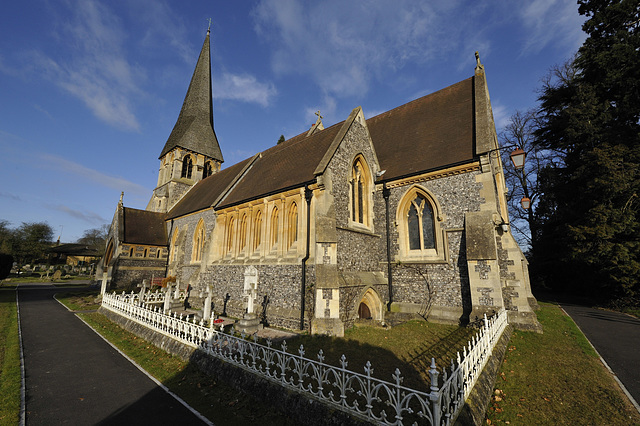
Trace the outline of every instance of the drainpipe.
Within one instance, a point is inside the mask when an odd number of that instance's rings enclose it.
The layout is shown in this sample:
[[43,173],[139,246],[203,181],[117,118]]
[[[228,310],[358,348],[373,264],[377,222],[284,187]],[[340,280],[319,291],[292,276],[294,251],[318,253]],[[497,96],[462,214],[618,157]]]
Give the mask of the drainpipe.
[[389,209],[389,204],[390,190],[387,186],[385,181],[383,184],[383,197],[385,201],[386,217],[386,243],[388,278],[388,285],[389,301],[387,307],[388,311],[391,311],[391,305],[393,302],[393,285],[392,270],[390,248],[390,232]]
[[307,211],[306,242],[306,252],[305,256],[302,260],[302,274],[301,297],[300,329],[300,331],[304,329],[305,295],[306,291],[306,263],[310,256],[310,223],[311,217],[310,210],[311,202],[313,195],[312,189],[311,191],[308,185],[305,185],[305,199],[307,203]]

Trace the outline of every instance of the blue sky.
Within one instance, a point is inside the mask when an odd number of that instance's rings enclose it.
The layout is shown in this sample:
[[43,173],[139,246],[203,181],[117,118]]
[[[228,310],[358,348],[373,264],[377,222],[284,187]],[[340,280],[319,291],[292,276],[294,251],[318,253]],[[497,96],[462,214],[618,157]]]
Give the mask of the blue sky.
[[474,51],[478,50],[486,71],[496,121],[499,128],[515,110],[534,107],[540,80],[551,66],[567,61],[585,39],[575,1],[546,0],[514,1],[335,0],[319,1],[285,0],[237,1],[207,0],[26,0],[4,3],[0,23],[0,217],[16,228],[22,222],[47,221],[64,242],[74,242],[87,229],[110,223],[122,190],[126,206],[144,209],[157,182],[158,157],[177,118],[211,17],[214,124],[227,167],[275,144],[281,134],[288,138],[308,129],[315,120],[314,111],[321,110],[325,127],[345,119],[353,108],[361,105],[367,118],[472,76],[475,64]]

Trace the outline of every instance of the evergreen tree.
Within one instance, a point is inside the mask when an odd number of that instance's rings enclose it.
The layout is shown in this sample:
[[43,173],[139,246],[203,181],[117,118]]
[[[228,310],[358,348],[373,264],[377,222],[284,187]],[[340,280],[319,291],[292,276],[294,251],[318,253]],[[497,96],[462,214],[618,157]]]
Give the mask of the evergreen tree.
[[536,133],[538,146],[561,153],[563,164],[545,168],[540,176],[544,197],[537,207],[542,227],[537,244],[539,253],[534,260],[536,271],[546,271],[551,284],[558,288],[570,286],[572,290],[581,289],[590,296],[612,299],[622,303],[638,304],[640,297],[640,147],[640,2],[636,0],[579,0],[579,13],[589,18],[582,27],[588,37],[573,61],[563,68],[554,70],[553,77],[545,82],[540,98],[542,124]]

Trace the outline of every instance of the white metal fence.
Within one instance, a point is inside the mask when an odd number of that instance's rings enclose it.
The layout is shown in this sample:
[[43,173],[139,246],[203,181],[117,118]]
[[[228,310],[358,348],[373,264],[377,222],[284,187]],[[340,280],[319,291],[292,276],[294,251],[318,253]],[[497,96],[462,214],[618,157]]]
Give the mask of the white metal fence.
[[347,361],[343,354],[339,367],[326,364],[322,350],[318,353],[317,360],[306,358],[304,349],[301,345],[297,355],[287,351],[286,341],[282,343],[280,349],[275,348],[269,339],[264,345],[257,342],[255,335],[252,341],[245,338],[244,334],[238,337],[214,329],[213,319],[207,322],[194,320],[190,321],[174,314],[169,315],[162,313],[160,308],[149,307],[137,296],[122,294],[104,294],[102,304],[104,308],[166,335],[194,348],[199,348],[209,355],[218,358],[279,384],[288,389],[309,395],[324,403],[349,413],[355,417],[385,425],[428,424],[433,426],[450,424],[455,417],[474,386],[492,351],[507,325],[507,313],[503,310],[490,319],[484,318],[484,323],[479,332],[457,356],[449,368],[444,368],[442,380],[438,381],[439,372],[433,359],[428,373],[432,382],[428,393],[402,386],[403,379],[397,368],[390,383],[373,377],[373,368],[368,361],[362,374],[347,369]]

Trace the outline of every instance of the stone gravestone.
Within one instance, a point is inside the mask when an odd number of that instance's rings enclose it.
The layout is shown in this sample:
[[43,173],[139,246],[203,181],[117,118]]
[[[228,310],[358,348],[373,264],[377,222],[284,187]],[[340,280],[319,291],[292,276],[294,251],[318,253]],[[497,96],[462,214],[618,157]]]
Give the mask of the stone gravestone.
[[257,297],[257,293],[258,273],[257,269],[253,266],[249,266],[245,269],[244,276],[244,294],[247,299],[246,306],[246,312],[250,314],[254,313],[254,304]]
[[245,269],[244,276],[244,295],[247,300],[246,305],[246,312],[243,317],[243,318],[238,321],[238,328],[248,334],[253,334],[263,327],[258,317],[254,312],[254,306],[257,296],[258,270],[253,266],[249,266]]

